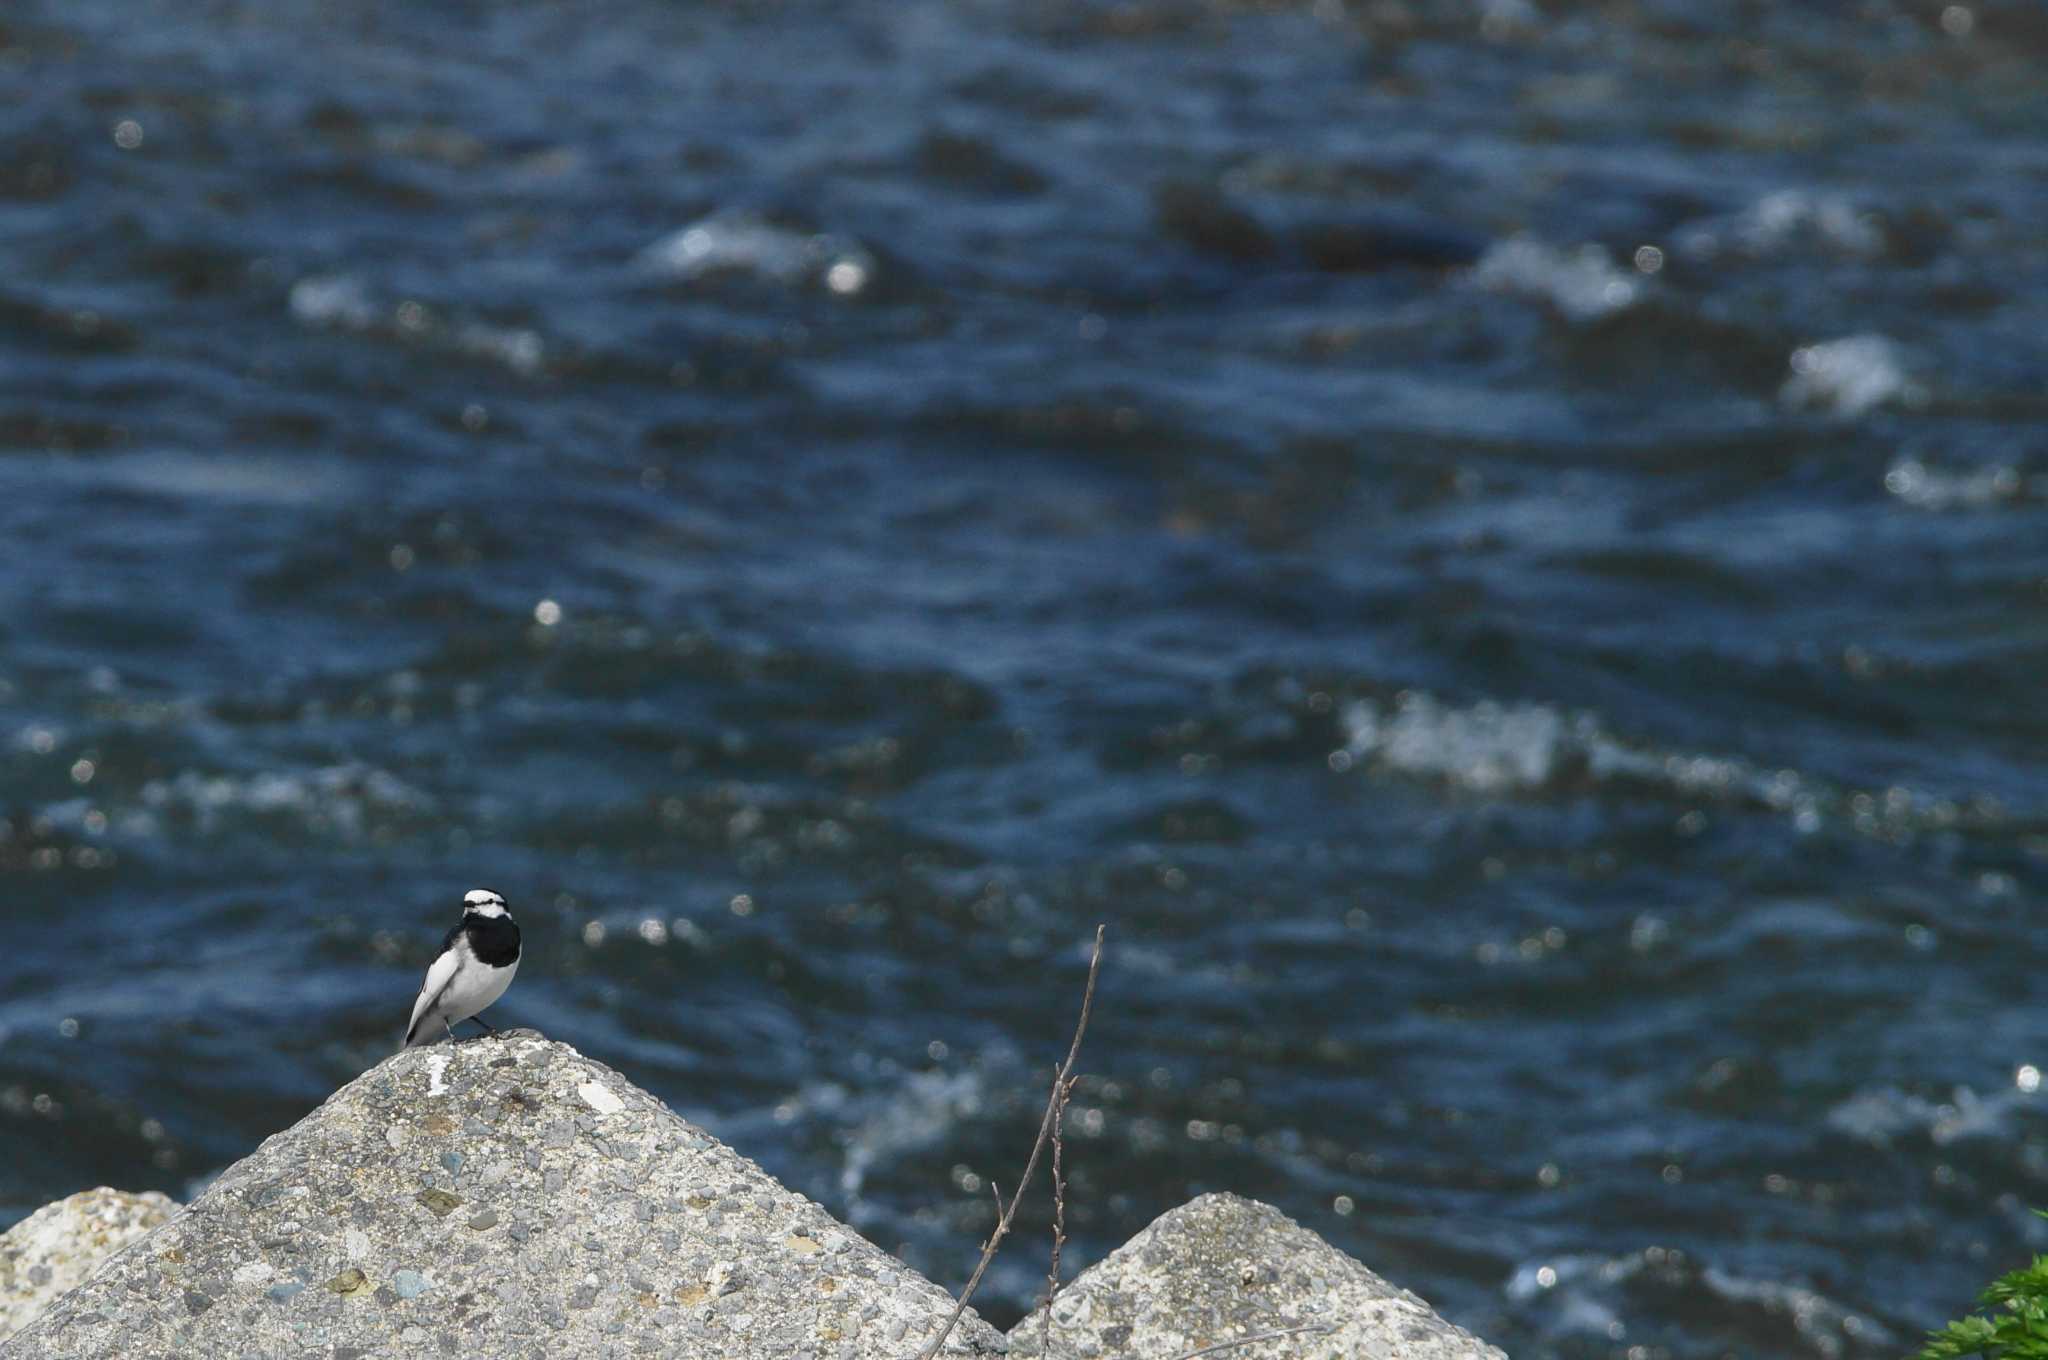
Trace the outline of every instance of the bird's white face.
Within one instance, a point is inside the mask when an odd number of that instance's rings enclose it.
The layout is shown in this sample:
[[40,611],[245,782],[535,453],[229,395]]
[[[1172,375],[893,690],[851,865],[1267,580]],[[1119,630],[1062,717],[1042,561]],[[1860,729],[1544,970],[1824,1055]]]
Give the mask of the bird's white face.
[[464,905],[465,914],[491,918],[509,915],[503,899],[496,893],[488,890],[476,889],[465,894]]

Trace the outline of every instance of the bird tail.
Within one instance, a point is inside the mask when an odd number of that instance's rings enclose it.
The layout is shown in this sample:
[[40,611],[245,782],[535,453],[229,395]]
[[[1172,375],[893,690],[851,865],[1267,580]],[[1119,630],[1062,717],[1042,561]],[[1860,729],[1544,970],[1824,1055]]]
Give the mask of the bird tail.
[[[437,1041],[445,1031],[445,1026],[436,1026],[437,1017],[430,1008],[412,1021],[402,1040],[398,1051],[402,1052],[414,1047],[426,1046]],[[436,1033],[438,1027],[443,1033]]]

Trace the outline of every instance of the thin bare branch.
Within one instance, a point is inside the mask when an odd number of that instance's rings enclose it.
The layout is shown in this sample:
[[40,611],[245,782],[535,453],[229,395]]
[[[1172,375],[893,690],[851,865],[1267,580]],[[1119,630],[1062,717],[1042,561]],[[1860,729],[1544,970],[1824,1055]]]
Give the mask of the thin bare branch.
[[1105,926],[1098,925],[1078,1020],[1067,1056],[1055,1079],[1054,1089],[1029,1157],[1012,1196],[982,1253],[979,1261],[937,1337],[919,1355],[918,1360],[934,1360],[961,1317],[1008,1232],[1017,1209],[1030,1184],[1054,1126],[1062,1090],[1071,1079],[1091,1013],[1102,954]]
[[1190,1360],[1258,1342],[1294,1335],[1309,1333],[1326,1333],[1338,1330],[1334,1324],[1312,1324],[1262,1332],[1184,1352],[1173,1360]]
[[1053,1305],[1061,1288],[1060,1267],[1061,1252],[1065,1239],[1064,1227],[1065,1183],[1063,1163],[1063,1130],[1064,1110],[1072,1095],[1073,1079],[1063,1081],[1057,1075],[1054,1080],[1055,1105],[1052,1138],[1053,1161],[1052,1165],[1053,1217],[1047,1287],[1041,1318],[1040,1357],[1050,1357],[1049,1335]]

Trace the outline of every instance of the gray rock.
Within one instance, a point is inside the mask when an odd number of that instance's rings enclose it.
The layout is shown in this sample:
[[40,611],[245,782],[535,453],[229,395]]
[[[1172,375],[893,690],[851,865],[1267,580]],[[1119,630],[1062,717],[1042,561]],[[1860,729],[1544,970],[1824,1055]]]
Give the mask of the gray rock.
[[[124,1356],[128,1360],[238,1360],[245,1356],[569,1356],[692,1355],[902,1357],[944,1323],[951,1302],[937,1286],[899,1270],[888,1256],[607,1068],[528,1030],[411,1050],[387,1059],[221,1175],[187,1211],[113,1257],[0,1349],[7,1360]],[[997,1355],[1002,1339],[971,1312],[948,1340],[946,1355]],[[452,1174],[443,1155],[459,1151],[463,1171]]]
[[[1195,1349],[1289,1328],[1324,1325],[1328,1331],[1301,1332],[1223,1350],[1217,1360],[1503,1360],[1504,1353],[1441,1318],[1420,1297],[1393,1285],[1270,1206],[1228,1194],[1207,1194],[1167,1213],[1061,1290],[1053,1306],[1049,1350],[1059,1360],[1169,1360]],[[1040,1355],[1041,1310],[1023,1319],[1009,1334],[1012,1356]]]
[[175,1202],[159,1192],[135,1194],[102,1187],[82,1192],[42,1208],[0,1236],[0,1340],[25,1326],[54,1300],[80,1283],[104,1258],[168,1220],[178,1210]]

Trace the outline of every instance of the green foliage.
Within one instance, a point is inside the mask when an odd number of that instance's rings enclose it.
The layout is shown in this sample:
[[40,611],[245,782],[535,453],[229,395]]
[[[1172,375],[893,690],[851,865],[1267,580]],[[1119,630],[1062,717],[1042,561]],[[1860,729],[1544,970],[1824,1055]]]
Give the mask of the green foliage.
[[1932,1335],[1915,1360],[1959,1360],[1963,1357],[1981,1356],[1988,1360],[2048,1360],[2048,1256],[2037,1256],[2028,1267],[2009,1273],[1994,1281],[1980,1296],[1981,1313],[1953,1321]]

